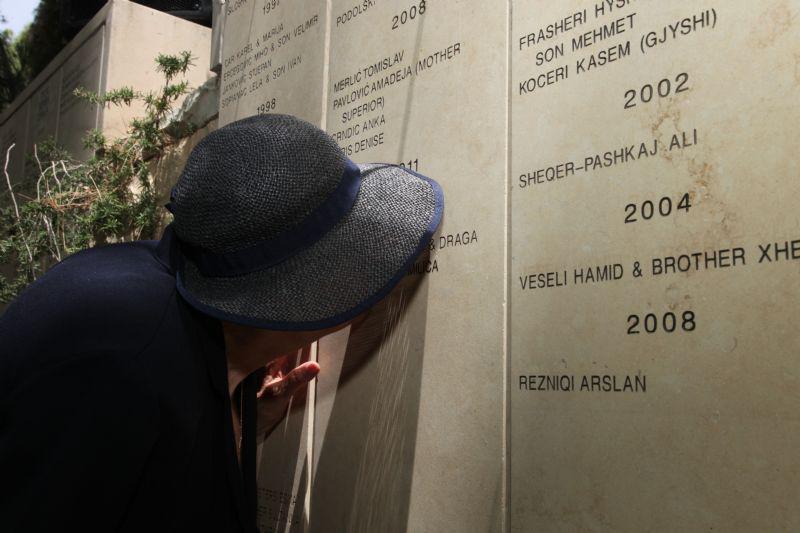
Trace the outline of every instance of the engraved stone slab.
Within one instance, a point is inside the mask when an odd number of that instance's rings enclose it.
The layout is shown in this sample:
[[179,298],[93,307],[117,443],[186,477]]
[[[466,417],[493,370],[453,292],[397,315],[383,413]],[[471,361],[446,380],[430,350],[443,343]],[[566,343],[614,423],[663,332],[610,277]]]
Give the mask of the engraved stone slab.
[[100,90],[105,25],[99,27],[91,37],[65,61],[61,70],[61,87],[60,91],[58,121],[59,127],[58,142],[70,153],[80,158],[89,155],[83,145],[83,138],[86,132],[99,126],[99,116],[101,112],[98,108],[76,97],[73,93],[76,88],[82,87],[95,92]]
[[796,451],[800,434],[800,389],[797,378],[800,234],[797,140],[800,136],[798,57],[800,6],[787,1],[674,2],[514,0],[512,14],[511,138],[510,393],[510,531],[796,530],[800,524],[796,503],[800,464]]
[[[222,72],[219,125],[223,126],[235,120],[262,113],[274,112],[292,114],[322,127],[327,10],[325,0],[240,0],[226,3],[222,44]],[[308,523],[306,502],[308,497],[309,456],[313,427],[313,411],[307,407],[313,400],[313,396],[295,399],[293,408],[279,429],[273,432],[259,447],[259,527],[266,532],[302,532]]]
[[58,70],[31,96],[30,104],[29,129],[26,142],[25,153],[32,154],[34,150],[34,145],[49,140],[56,140],[58,128],[61,70]]
[[[311,531],[496,531],[500,530],[503,484],[503,330],[505,190],[507,12],[504,5],[486,10],[482,1],[384,3],[332,1],[327,113],[327,130],[354,161],[401,163],[442,183],[446,196],[446,210],[442,229],[431,244],[431,256],[412,266],[408,281],[422,281],[416,288],[401,288],[383,303],[381,318],[356,329],[351,335],[377,339],[379,343],[352,337],[343,361],[326,352],[325,341],[320,346],[319,414],[315,430],[325,434],[316,444],[311,505]],[[325,371],[342,366],[342,375]]]
[[[308,523],[307,502],[309,467],[309,451],[312,427],[312,410],[307,406],[313,399],[313,389],[310,395],[297,395],[292,398],[288,414],[283,420],[258,447],[258,467],[257,484],[258,498],[257,521],[259,530],[265,533],[287,533],[302,532]],[[308,360],[310,347],[299,351],[294,360],[295,365]]]
[[220,126],[236,120],[260,113],[275,112],[295,115],[317,125],[322,125],[324,80],[325,38],[327,23],[326,1],[322,0],[238,0],[225,3],[222,78],[220,108]]

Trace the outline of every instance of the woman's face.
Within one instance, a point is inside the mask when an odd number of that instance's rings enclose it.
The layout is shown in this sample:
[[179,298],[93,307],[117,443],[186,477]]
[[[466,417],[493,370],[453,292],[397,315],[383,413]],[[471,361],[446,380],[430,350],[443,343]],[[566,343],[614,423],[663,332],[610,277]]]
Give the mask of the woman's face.
[[368,312],[364,312],[352,319],[328,328],[316,330],[284,331],[260,329],[227,322],[223,322],[223,327],[227,349],[239,349],[261,354],[265,358],[270,360],[288,354],[293,353],[325,336],[333,333],[351,325],[356,326],[363,321]]

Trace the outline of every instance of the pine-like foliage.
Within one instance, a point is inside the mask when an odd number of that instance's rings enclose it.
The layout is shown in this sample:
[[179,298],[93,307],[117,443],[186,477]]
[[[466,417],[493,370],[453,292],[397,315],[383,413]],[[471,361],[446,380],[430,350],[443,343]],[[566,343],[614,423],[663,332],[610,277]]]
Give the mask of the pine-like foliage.
[[187,72],[192,63],[191,53],[184,52],[176,56],[160,54],[156,60],[156,69],[163,74],[165,82],[160,91],[144,93],[129,87],[118,88],[101,95],[82,89],[76,90],[76,94],[88,102],[106,106],[124,106],[136,101],[144,102],[145,114],[131,121],[127,136],[112,140],[107,140],[101,132],[94,130],[87,133],[84,144],[95,153],[88,161],[78,161],[50,142],[36,146],[32,155],[38,174],[28,186],[8,174],[7,168],[11,147],[5,155],[4,175],[10,202],[6,201],[0,217],[0,264],[14,264],[14,276],[0,278],[0,301],[9,302],[19,291],[53,265],[73,253],[89,246],[154,237],[157,222],[163,213],[157,204],[147,162],[163,153],[170,138],[163,132],[164,122],[172,107],[188,90],[187,81],[175,81]]

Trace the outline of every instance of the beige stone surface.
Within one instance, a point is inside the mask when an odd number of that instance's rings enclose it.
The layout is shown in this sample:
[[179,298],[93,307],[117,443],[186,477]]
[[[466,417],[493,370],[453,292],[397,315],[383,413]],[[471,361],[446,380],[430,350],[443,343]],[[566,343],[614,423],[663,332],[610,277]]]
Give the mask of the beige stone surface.
[[83,145],[83,139],[86,132],[100,125],[101,110],[72,94],[76,88],[81,87],[96,92],[101,90],[101,82],[104,48],[104,41],[106,26],[102,25],[72,54],[65,60],[61,69],[61,76],[58,117],[59,131],[57,138],[59,144],[76,157],[84,157],[89,155]]
[[[308,492],[310,471],[311,441],[313,430],[313,410],[314,392],[312,388],[306,393],[296,395],[292,398],[289,408],[289,414],[283,420],[258,447],[258,470],[257,479],[258,501],[257,523],[260,530],[265,533],[298,533],[306,531],[308,523]],[[294,364],[299,364],[310,359],[316,359],[316,344],[297,352]]]
[[327,18],[327,3],[323,0],[250,0],[227,2],[224,7],[225,11],[222,50],[222,78],[220,108],[220,125],[260,113],[275,112],[292,114],[317,125],[322,124]]
[[[794,531],[800,526],[797,504],[800,462],[795,451],[800,441],[800,390],[797,377],[800,237],[796,147],[800,132],[797,71],[800,5],[785,1],[702,3],[687,1],[660,2],[514,1],[511,37],[511,119],[510,410],[510,531]],[[676,262],[688,270],[658,275],[653,260],[684,256]],[[620,264],[622,278],[598,281],[596,266]],[[575,269],[595,268],[594,282],[575,283]],[[547,27],[565,19],[574,23],[550,38]],[[699,270],[691,254],[715,253],[716,265],[701,254]],[[759,245],[768,246],[772,262],[760,261]],[[677,210],[685,194],[692,207]],[[625,377],[632,379],[633,390],[625,390]]]
[[311,531],[497,531],[501,529],[503,481],[504,271],[507,11],[503,5],[484,10],[485,3],[473,0],[452,2],[366,3],[332,1],[327,128],[354,161],[402,163],[439,181],[446,193],[445,217],[429,259],[418,262],[411,278],[422,278],[417,291],[401,290],[384,303],[385,315],[365,335],[378,340],[361,348],[351,340],[340,377],[335,372],[339,359],[320,343],[320,362],[325,373],[319,378],[316,429],[325,433],[316,444],[311,505]]
[[[145,91],[155,91],[164,85],[163,74],[156,71],[155,58],[160,54],[177,55],[184,51],[192,52],[194,66],[187,72],[185,78],[191,90],[201,86],[211,74],[206,64],[211,50],[211,29],[132,2],[115,0],[109,18],[108,49],[103,82],[104,90],[129,86]],[[138,103],[129,107],[107,107],[102,114],[102,129],[110,137],[126,134],[130,120],[143,114],[144,106]]]
[[60,91],[62,70],[58,70],[33,94],[30,100],[29,130],[26,139],[26,144],[23,148],[25,153],[34,153],[34,146],[48,140],[56,140],[58,129],[59,109],[61,96]]

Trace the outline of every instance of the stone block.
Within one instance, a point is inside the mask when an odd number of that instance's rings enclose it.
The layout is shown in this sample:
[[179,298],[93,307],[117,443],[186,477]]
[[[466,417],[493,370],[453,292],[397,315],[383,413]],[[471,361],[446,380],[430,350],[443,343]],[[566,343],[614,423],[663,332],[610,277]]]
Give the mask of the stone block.
[[223,61],[220,106],[220,126],[235,120],[260,113],[277,112],[295,115],[317,125],[322,125],[327,15],[326,0],[297,0],[290,2],[276,0],[228,1],[222,6],[225,11],[222,50]]
[[[793,320],[800,311],[796,259],[800,257],[800,225],[794,205],[800,191],[794,147],[800,134],[800,107],[797,102],[798,5],[779,1],[702,4],[685,0],[666,3],[515,1],[512,22],[511,136],[510,393],[510,531],[791,530],[800,520],[792,505],[800,464],[792,450],[800,435],[796,356],[800,342]],[[760,246],[768,247],[768,260],[761,261]]]
[[[142,92],[157,91],[164,85],[163,76],[155,70],[155,57],[161,53],[168,54],[188,50],[205,62],[210,50],[210,29],[126,0],[112,0],[80,31],[0,116],[0,148],[4,154],[11,142],[17,143],[10,166],[13,181],[18,182],[38,169],[29,165],[25,167],[25,154],[32,153],[34,145],[52,137],[78,159],[89,155],[83,145],[83,138],[88,130],[98,128],[111,138],[125,134],[130,120],[144,112],[143,104],[135,103],[128,108],[94,106],[74,96],[73,92],[78,86],[100,93],[127,85]],[[194,67],[185,76],[192,88],[202,85],[208,77],[208,69]]]
[[[793,451],[800,434],[797,376],[800,224],[794,204],[800,192],[795,147],[800,121],[798,58],[800,7],[782,0],[704,5],[685,0],[656,4],[623,0],[394,2],[228,1],[223,46],[221,124],[262,112],[292,113],[324,127],[354,161],[404,164],[441,182],[446,196],[445,220],[428,253],[362,326],[319,341],[316,354],[323,369],[303,406],[286,420],[286,430],[264,443],[260,478],[295,507],[270,529],[324,531],[795,530],[800,522],[793,500],[800,466]],[[263,453],[268,448],[290,455],[294,473],[269,474],[281,465]]]

